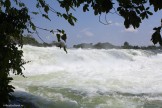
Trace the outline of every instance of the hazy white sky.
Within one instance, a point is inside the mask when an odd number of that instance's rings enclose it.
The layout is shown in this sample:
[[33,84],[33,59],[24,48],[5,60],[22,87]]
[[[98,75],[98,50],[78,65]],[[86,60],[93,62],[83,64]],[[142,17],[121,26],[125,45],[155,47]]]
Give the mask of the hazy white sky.
[[[52,21],[50,21],[43,19],[39,16],[33,16],[33,20],[38,26],[50,29],[57,29],[57,28],[65,30],[68,36],[67,43],[68,46],[71,46],[75,44],[84,43],[90,43],[105,42],[109,42],[116,45],[121,45],[126,41],[133,45],[153,45],[151,41],[150,41],[153,30],[151,30],[155,27],[160,26],[160,21],[162,17],[162,12],[154,13],[154,15],[149,17],[149,19],[144,20],[141,24],[141,25],[138,29],[134,29],[133,27],[128,28],[130,29],[125,29],[124,24],[123,26],[124,19],[121,17],[115,14],[108,14],[107,17],[107,21],[111,23],[112,24],[107,25],[101,24],[99,21],[99,16],[94,15],[92,9],[88,12],[84,13],[81,8],[80,8],[75,11],[73,11],[74,16],[79,20],[75,23],[75,26],[72,26],[66,21],[62,18],[58,18],[55,14],[51,13],[49,13]],[[43,31],[39,31],[40,36],[45,40],[43,41],[49,42],[57,38],[47,32]],[[34,9],[35,4],[30,1],[27,1],[27,4],[30,10]],[[51,4],[56,10],[61,11],[63,11],[62,10],[56,2],[52,4]],[[101,17],[104,23],[104,13]],[[48,0],[47,0],[47,2],[52,2]]]

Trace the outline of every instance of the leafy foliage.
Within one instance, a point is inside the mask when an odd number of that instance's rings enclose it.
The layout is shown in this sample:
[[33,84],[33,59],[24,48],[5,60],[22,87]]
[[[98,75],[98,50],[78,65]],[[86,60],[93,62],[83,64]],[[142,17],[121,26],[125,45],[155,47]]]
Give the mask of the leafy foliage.
[[157,28],[156,27],[152,30],[156,30],[155,31],[152,35],[152,37],[151,41],[155,44],[159,43],[162,47],[162,40],[160,32],[162,27],[161,26]]
[[[113,12],[124,18],[124,24],[126,28],[129,28],[131,26],[135,27],[133,28],[137,28],[139,27],[142,20],[150,18],[148,17],[152,15],[154,15],[153,14],[150,9],[151,6],[153,6],[155,12],[156,12],[162,9],[162,4],[161,0],[117,0],[117,1],[113,3],[113,1],[111,0],[58,0],[60,4],[60,7],[64,8],[68,14],[70,11],[70,9],[74,9],[79,7],[82,6],[83,6],[83,12],[89,11],[90,6],[94,11],[94,15],[99,15],[103,13],[110,14],[108,13],[113,13],[110,11],[114,10],[116,12]],[[156,30],[154,34],[152,35],[152,39],[151,39],[154,44],[159,43],[162,47],[162,42],[160,32],[159,30]],[[67,20],[66,15],[66,14],[62,16]],[[116,4],[118,5],[118,7],[114,7],[114,4]],[[157,28],[160,29],[162,26],[161,26]],[[148,6],[146,5],[151,4]]]
[[9,99],[11,99],[11,92],[13,92],[14,87],[11,85],[8,84],[13,80],[10,76],[9,78],[10,72],[11,72],[16,75],[21,75],[23,76],[22,70],[23,66],[26,62],[22,59],[23,53],[23,51],[18,49],[18,45],[20,47],[22,47],[22,35],[25,29],[27,29],[27,24],[30,20],[30,17],[27,12],[28,12],[27,8],[23,8],[19,10],[15,8],[11,8],[10,6],[10,2],[11,1],[7,0],[3,3],[5,4],[1,3],[2,5],[6,6],[6,9],[4,13],[1,9],[0,14],[0,39],[1,37],[0,46],[0,98],[1,96],[0,102],[0,106],[1,108],[4,103],[8,103]]

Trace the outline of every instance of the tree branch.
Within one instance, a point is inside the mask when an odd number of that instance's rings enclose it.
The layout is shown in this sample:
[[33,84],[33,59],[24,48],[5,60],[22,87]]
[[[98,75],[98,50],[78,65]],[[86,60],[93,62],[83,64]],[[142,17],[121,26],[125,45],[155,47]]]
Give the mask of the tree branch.
[[39,35],[37,29],[36,32],[35,32],[38,37],[42,42],[46,43]]
[[42,30],[48,31],[53,33],[54,32],[59,32],[57,31],[51,30],[43,28],[36,26],[35,27]]
[[112,24],[107,21],[107,16],[105,14],[105,22],[107,23],[102,22],[101,19],[101,13],[99,16],[99,22],[105,25],[107,25]]

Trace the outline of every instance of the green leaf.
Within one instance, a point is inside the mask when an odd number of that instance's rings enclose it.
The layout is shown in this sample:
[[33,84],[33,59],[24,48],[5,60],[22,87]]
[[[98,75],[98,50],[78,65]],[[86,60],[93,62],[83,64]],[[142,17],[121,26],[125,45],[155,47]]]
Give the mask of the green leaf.
[[36,8],[40,8],[40,4],[38,2],[36,5]]
[[97,9],[96,11],[95,9],[94,14],[97,15],[98,13]]
[[49,10],[49,6],[46,5],[44,9],[44,10],[47,14]]
[[52,30],[49,32],[54,34],[54,31]]
[[64,46],[63,48],[66,53],[67,53],[66,47]]
[[56,34],[58,42],[60,42],[60,34]]
[[121,9],[121,7],[119,7],[118,6],[117,11],[120,11]]
[[58,29],[56,30],[61,33],[62,31]]
[[74,21],[73,23],[72,19],[68,19],[68,21],[73,27],[74,25]]
[[146,13],[144,12],[140,14],[140,16],[143,20],[146,16]]
[[63,16],[67,21],[68,17],[66,14],[63,14]]
[[156,44],[161,40],[161,36],[160,33],[156,32],[154,32],[152,36],[152,37],[151,41],[155,44]]
[[42,14],[43,17],[51,21],[51,20],[48,16],[47,14]]
[[38,12],[32,12],[32,14],[36,15],[40,13]]
[[141,11],[145,10],[145,8],[142,4],[142,6],[139,6],[139,8]]
[[86,4],[83,6],[83,10],[84,12],[89,11],[88,6],[88,4]]
[[137,8],[136,12],[139,14],[140,14],[140,12]]
[[156,28],[153,28],[153,30],[157,30],[159,28],[154,27]]
[[67,38],[66,34],[63,34],[61,37],[61,39],[65,41],[65,43]]
[[128,28],[129,28],[130,25],[129,20],[126,19],[124,22],[125,27]]
[[36,29],[35,25],[31,22],[30,23],[30,24],[33,30],[35,31]]
[[62,14],[60,12],[56,12],[56,13],[58,17],[62,17]]
[[154,11],[157,12],[158,11],[158,7],[154,7]]
[[45,1],[43,0],[39,0],[39,2],[43,8],[45,5]]
[[24,3],[20,2],[19,1],[19,6],[22,7],[26,6],[25,5]]
[[35,32],[36,28],[35,25],[34,27],[33,25],[32,28]]
[[60,32],[63,34],[65,34],[65,31],[63,30]]
[[5,3],[5,5],[8,9],[11,5],[11,4],[10,0],[6,0]]
[[149,11],[146,12],[150,15],[153,15],[153,13]]
[[146,10],[149,10],[150,7],[147,7]]
[[146,13],[146,17],[148,20],[148,15]]

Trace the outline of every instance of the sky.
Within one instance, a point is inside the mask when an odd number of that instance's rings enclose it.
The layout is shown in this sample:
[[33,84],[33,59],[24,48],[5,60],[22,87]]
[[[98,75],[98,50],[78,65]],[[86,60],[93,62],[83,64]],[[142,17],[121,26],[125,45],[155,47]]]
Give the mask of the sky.
[[[77,18],[77,23],[76,21],[75,26],[71,26],[67,21],[62,18],[56,16],[56,14],[50,12],[49,14],[51,21],[49,21],[45,19],[38,15],[36,16],[32,15],[33,20],[34,22],[37,26],[49,29],[64,29],[67,34],[67,41],[66,43],[68,47],[72,47],[75,44],[86,43],[90,43],[107,42],[111,43],[115,45],[122,45],[126,41],[130,43],[132,45],[145,46],[149,45],[153,45],[153,44],[150,40],[153,32],[153,28],[156,27],[160,26],[160,22],[162,17],[162,11],[160,11],[149,17],[150,18],[143,21],[138,29],[133,29],[135,28],[131,27],[127,29],[124,26],[124,19],[120,16],[116,14],[107,14],[107,21],[112,24],[106,25],[105,25],[99,22],[99,16],[95,16],[91,8],[89,12],[84,12],[83,13],[82,8],[78,8],[74,11],[71,11],[76,18]],[[39,30],[39,34],[42,39],[46,42],[56,41],[56,36],[53,35],[45,31]],[[63,12],[64,10],[60,8],[56,1],[47,0],[47,1],[55,10]],[[37,10],[33,7],[35,7],[35,2],[33,1],[26,1],[26,5],[28,6],[30,11]],[[104,14],[101,15],[101,19],[104,23],[105,22],[104,18]],[[40,42],[39,38],[35,35],[33,36]]]

